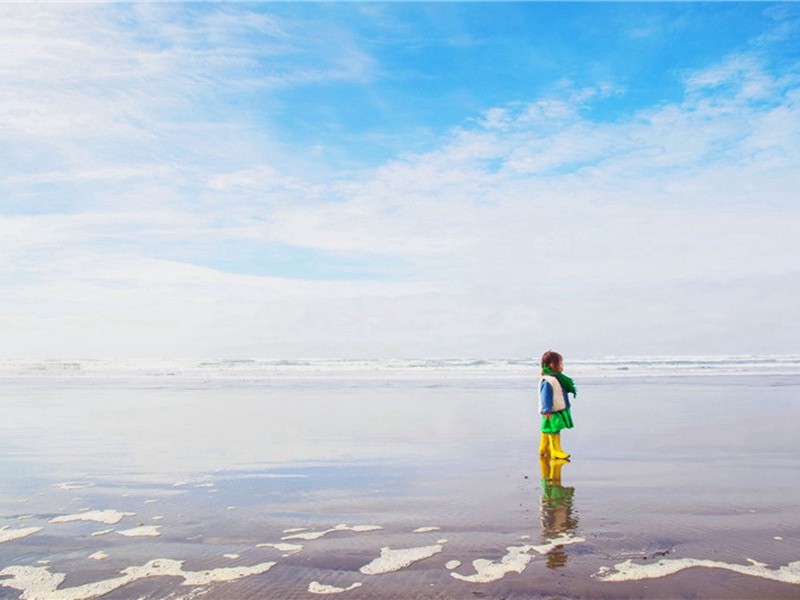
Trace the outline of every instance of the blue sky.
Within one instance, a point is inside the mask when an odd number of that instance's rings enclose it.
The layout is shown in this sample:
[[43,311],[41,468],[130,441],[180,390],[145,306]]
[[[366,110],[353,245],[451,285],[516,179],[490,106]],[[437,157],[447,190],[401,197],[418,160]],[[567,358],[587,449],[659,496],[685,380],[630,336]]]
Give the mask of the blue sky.
[[0,357],[528,356],[552,347],[578,357],[633,354],[800,353],[797,190],[800,183],[800,9],[792,3],[347,3],[90,3],[24,3],[0,5],[0,69],[5,91],[0,97],[0,320],[4,332]]

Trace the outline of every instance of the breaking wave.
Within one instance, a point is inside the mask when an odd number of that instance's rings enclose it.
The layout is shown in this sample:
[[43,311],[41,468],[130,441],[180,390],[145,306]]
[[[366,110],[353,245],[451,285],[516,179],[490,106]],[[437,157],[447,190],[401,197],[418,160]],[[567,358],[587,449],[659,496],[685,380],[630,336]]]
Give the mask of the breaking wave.
[[[533,358],[327,359],[250,359],[189,360],[104,360],[100,359],[66,360],[0,360],[0,379],[56,378],[81,379],[166,379],[255,381],[282,379],[428,379],[439,380],[462,379],[529,379],[538,375],[538,359]],[[709,356],[697,357],[661,356],[609,357],[594,359],[569,359],[568,370],[570,375],[578,377],[623,378],[679,376],[800,375],[800,355],[779,356]]]

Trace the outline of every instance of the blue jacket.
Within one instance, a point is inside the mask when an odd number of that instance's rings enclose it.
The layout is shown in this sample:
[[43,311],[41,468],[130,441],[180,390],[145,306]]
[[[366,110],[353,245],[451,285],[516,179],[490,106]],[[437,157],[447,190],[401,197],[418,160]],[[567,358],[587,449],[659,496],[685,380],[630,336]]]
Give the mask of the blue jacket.
[[[540,397],[539,408],[540,414],[551,413],[553,412],[553,387],[550,383],[543,379],[540,384],[539,393]],[[570,404],[567,391],[562,389],[566,410],[570,408]]]

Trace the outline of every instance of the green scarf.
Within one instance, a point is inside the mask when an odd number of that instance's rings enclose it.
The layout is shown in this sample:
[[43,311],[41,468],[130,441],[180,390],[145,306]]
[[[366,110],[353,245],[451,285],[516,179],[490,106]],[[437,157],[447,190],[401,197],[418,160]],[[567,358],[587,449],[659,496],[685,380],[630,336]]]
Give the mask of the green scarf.
[[543,374],[554,376],[558,380],[562,387],[567,393],[571,393],[575,396],[577,395],[577,391],[573,379],[569,377],[562,373],[557,373],[552,370],[549,366],[546,365],[542,367]]

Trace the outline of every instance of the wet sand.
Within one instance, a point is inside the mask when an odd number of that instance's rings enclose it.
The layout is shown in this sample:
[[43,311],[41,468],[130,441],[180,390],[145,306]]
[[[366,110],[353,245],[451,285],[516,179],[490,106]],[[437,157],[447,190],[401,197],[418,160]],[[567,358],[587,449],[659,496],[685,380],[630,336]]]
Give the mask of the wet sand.
[[3,384],[8,416],[0,426],[4,447],[0,467],[0,598],[309,598],[332,594],[344,598],[550,598],[796,598],[800,592],[800,439],[795,430],[800,414],[800,379],[790,376],[759,377],[578,379],[580,393],[574,405],[576,428],[563,434],[563,447],[574,456],[566,463],[539,460],[535,386],[516,380],[289,382],[170,384],[161,382],[16,380]]

